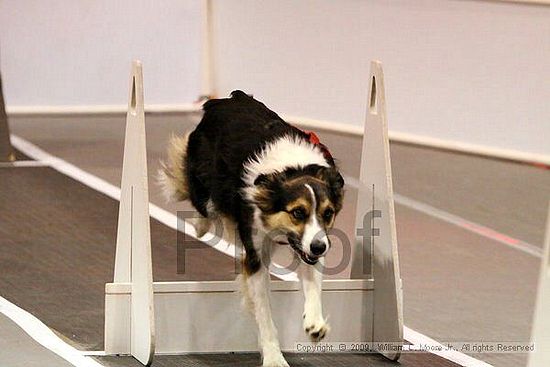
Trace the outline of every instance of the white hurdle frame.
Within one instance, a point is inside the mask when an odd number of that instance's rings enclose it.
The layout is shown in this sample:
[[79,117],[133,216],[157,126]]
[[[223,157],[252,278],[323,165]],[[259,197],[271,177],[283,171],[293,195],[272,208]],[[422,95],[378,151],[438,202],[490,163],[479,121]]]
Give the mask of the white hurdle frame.
[[[152,271],[148,206],[145,125],[143,110],[143,85],[140,62],[134,62],[130,79],[130,98],[126,131],[114,281],[105,286],[105,354],[130,354],[146,365],[151,363],[154,353],[167,354],[214,352],[241,352],[258,351],[256,324],[252,316],[242,309],[238,281],[208,281],[152,282]],[[329,316],[332,329],[325,342],[392,342],[400,346],[403,341],[402,293],[398,262],[389,145],[387,130],[383,75],[381,63],[374,60],[371,65],[367,113],[362,153],[360,181],[365,188],[358,193],[356,228],[363,228],[364,216],[369,211],[368,234],[362,241],[356,241],[353,258],[351,279],[323,280],[323,312]],[[271,299],[274,320],[279,332],[282,351],[296,351],[296,344],[310,342],[302,327],[303,295],[298,281],[271,282]],[[394,361],[401,355],[398,347],[381,353]],[[346,305],[346,312],[342,312],[342,305]]]
[[540,270],[537,298],[532,331],[532,341],[535,346],[535,351],[529,357],[528,367],[550,366],[550,315],[548,311],[550,308],[550,204],[549,206],[544,246]]
[[[128,348],[129,353],[146,366],[152,362],[155,349],[155,333],[150,226],[146,147],[142,65],[140,61],[133,61],[131,71],[124,151],[117,235],[114,276],[114,284],[129,284],[129,309],[123,310],[124,314],[106,312],[105,336],[107,349],[107,337],[118,331],[108,328],[112,325],[118,327],[124,327],[130,332]],[[124,322],[124,326],[109,322],[113,319]],[[110,298],[106,295],[106,304]]]
[[[0,75],[0,163],[13,163],[16,159],[15,152],[11,144],[10,137],[10,131],[8,121],[8,117],[6,112],[4,98],[3,93],[2,80]],[[9,168],[13,166],[7,165],[2,165]]]

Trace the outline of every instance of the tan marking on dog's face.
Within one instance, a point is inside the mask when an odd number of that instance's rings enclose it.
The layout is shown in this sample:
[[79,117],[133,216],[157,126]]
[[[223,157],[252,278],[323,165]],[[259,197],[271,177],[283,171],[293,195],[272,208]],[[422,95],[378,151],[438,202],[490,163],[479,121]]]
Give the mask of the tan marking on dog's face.
[[[295,200],[288,202],[281,210],[270,214],[266,213],[261,214],[264,227],[270,231],[274,231],[279,230],[285,233],[292,232],[301,237],[303,233],[306,222],[311,212],[311,207],[312,205],[311,200],[308,200],[307,196],[298,196]],[[303,212],[304,219],[300,218],[296,213]]]
[[297,223],[291,219],[291,216],[286,212],[282,211],[273,214],[267,215],[262,215],[262,220],[265,228],[269,231],[281,230],[285,232],[291,231],[295,233],[302,233],[304,227],[303,223]]
[[315,263],[319,257],[326,255],[330,247],[329,231],[334,225],[336,216],[342,207],[343,187],[341,177],[338,172],[329,170],[321,172],[307,172],[312,174],[295,175],[282,173],[278,173],[261,177],[255,181],[256,191],[253,197],[256,205],[260,209],[259,216],[263,227],[274,242],[281,244],[288,244],[303,261],[311,265]]
[[[303,235],[305,224],[309,219],[312,214],[317,216],[319,222],[324,229],[329,230],[334,224],[337,211],[335,208],[336,204],[331,201],[328,194],[328,189],[324,181],[312,176],[303,176],[285,181],[279,187],[279,192],[274,192],[269,189],[258,190],[255,196],[256,203],[262,211],[261,216],[262,223],[267,231],[280,231],[284,233],[292,232],[300,237]],[[312,199],[311,194],[306,187],[306,184],[314,188],[319,201],[317,204],[316,213],[312,213]],[[303,219],[298,218],[293,214],[296,210],[302,210],[304,215]],[[278,199],[283,200],[281,207],[276,207]],[[278,194],[279,199],[273,197]]]
[[332,228],[334,224],[336,215],[337,214],[334,205],[328,198],[324,198],[322,202],[318,206],[317,212],[323,222],[326,229]]
[[[291,220],[295,223],[301,223],[305,221],[309,216],[312,210],[312,205],[311,201],[303,197],[299,197],[299,198],[287,204],[285,209],[288,214],[290,214]],[[303,214],[304,219],[296,215],[298,213]]]

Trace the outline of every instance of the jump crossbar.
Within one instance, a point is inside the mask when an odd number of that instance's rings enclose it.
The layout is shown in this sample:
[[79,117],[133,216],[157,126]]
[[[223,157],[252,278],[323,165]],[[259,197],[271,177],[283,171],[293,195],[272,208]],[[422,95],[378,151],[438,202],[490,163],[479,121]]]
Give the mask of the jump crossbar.
[[[141,63],[134,62],[130,79],[130,93],[126,132],[114,282],[106,284],[105,309],[105,354],[130,354],[146,365],[151,363],[154,353],[232,352],[257,351],[257,332],[253,317],[242,308],[237,281],[152,282],[151,247],[148,206],[146,151]],[[355,228],[369,228],[371,232],[362,241],[357,240],[353,253],[351,279],[327,280],[323,282],[323,306],[332,328],[325,342],[392,342],[399,346],[403,339],[402,294],[398,260],[389,147],[387,131],[383,75],[381,63],[373,60],[371,67],[360,179],[364,187],[358,193]],[[277,326],[282,350],[297,351],[297,344],[309,342],[302,328],[303,296],[299,282],[272,281],[271,296],[274,320]],[[396,361],[400,355],[399,348],[394,348],[382,353],[389,358]]]

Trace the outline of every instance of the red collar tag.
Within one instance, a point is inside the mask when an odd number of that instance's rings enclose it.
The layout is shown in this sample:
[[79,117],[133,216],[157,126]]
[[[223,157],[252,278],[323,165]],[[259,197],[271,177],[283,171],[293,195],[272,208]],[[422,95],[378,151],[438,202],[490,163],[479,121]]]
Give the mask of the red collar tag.
[[328,149],[325,145],[321,143],[319,138],[314,132],[310,131],[303,131],[308,137],[308,141],[313,144],[319,147],[323,153],[324,157],[327,159],[332,160],[333,158]]
[[310,131],[305,131],[305,132],[308,136],[308,138],[309,142],[315,145],[319,145],[320,144],[320,140],[318,137],[314,132]]

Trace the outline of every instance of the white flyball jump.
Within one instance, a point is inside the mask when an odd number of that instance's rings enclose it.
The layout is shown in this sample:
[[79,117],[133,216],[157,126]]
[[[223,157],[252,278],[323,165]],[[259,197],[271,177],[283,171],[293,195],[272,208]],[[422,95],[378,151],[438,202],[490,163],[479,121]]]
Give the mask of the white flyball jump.
[[536,304],[535,313],[533,321],[532,340],[535,346],[535,351],[530,354],[528,366],[531,367],[550,366],[550,275],[550,204],[549,206],[545,239],[542,259],[541,264]]
[[[235,352],[258,351],[257,330],[253,317],[242,308],[238,281],[202,281],[152,282],[151,247],[148,208],[146,150],[141,64],[134,61],[130,82],[130,98],[126,130],[114,282],[106,284],[105,313],[105,354],[130,354],[146,365],[151,363],[154,353],[173,354],[200,352]],[[330,315],[331,331],[323,341],[330,342],[393,343],[394,347],[380,352],[395,361],[400,357],[399,347],[403,341],[402,293],[398,261],[390,159],[386,117],[382,64],[374,60],[371,65],[367,114],[362,152],[360,180],[363,189],[359,189],[355,228],[361,229],[353,251],[351,279],[323,280],[323,313]],[[302,317],[304,297],[299,283],[294,281],[271,283],[271,299],[274,321],[277,327],[282,351],[296,351],[296,343],[310,343],[302,327]]]
[[[114,276],[114,284],[129,284],[129,307],[123,315],[106,312],[106,337],[115,331],[108,329],[110,318],[114,317],[118,321],[123,321],[127,323],[126,328],[130,332],[128,340],[127,351],[142,363],[148,365],[152,360],[155,348],[155,327],[153,293],[151,246],[149,206],[144,107],[142,64],[138,61],[134,61],[132,65],[124,150],[123,166],[117,235]],[[109,299],[107,295],[106,304]]]
[[6,114],[4,98],[3,95],[2,80],[0,75],[0,162],[11,162],[15,161],[15,153],[13,149],[11,144],[10,137],[7,114]]

